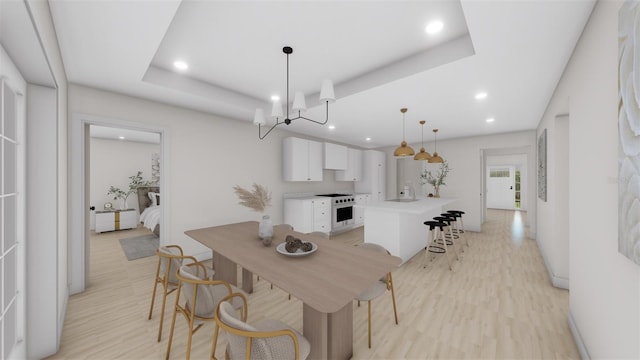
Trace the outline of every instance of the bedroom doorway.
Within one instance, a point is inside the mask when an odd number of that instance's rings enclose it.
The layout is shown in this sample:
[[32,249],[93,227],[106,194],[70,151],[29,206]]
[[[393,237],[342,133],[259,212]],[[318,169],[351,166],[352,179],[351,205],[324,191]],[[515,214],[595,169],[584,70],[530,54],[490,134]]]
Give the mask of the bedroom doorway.
[[[140,205],[136,194],[128,194],[126,205],[122,197],[114,201],[113,191],[109,194],[112,187],[129,193],[130,180],[140,172],[140,177],[143,181],[156,182],[165,193],[169,188],[168,173],[169,161],[167,141],[168,131],[163,128],[145,124],[84,114],[73,114],[70,129],[71,138],[70,185],[70,207],[71,211],[70,224],[69,269],[70,294],[82,293],[89,284],[91,249],[91,236],[97,231],[123,232],[122,238],[128,237],[124,233],[134,230],[97,229],[96,212],[103,212],[107,209],[119,209],[126,207],[127,211],[118,211],[123,217],[117,217],[114,213],[114,223],[107,221],[107,226],[129,228],[133,225],[136,230],[140,216]],[[158,223],[162,224],[159,239],[160,244],[164,243],[164,234],[169,232],[168,216],[163,209],[170,207],[170,198],[163,198],[159,205]]]

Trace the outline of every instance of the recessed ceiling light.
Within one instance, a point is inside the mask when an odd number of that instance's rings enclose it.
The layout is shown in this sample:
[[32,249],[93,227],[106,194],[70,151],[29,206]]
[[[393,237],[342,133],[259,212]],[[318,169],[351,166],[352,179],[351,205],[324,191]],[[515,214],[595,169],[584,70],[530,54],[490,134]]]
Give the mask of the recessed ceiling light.
[[123,136],[119,136],[118,139],[123,140],[126,138]]
[[425,29],[426,33],[432,35],[438,33],[442,30],[444,25],[443,24],[441,21],[435,21],[428,24]]
[[489,95],[485,92],[480,92],[475,95],[475,98],[479,100],[484,99]]
[[335,126],[333,125],[329,125],[328,128],[330,130],[334,130],[335,128]]
[[173,63],[174,67],[178,69],[179,70],[187,70],[189,66],[188,65],[186,62],[178,60]]
[[495,121],[495,119],[493,118],[487,118],[486,121],[487,123],[491,123]]
[[280,100],[280,97],[277,95],[272,95],[271,98],[272,101],[276,101]]
[[372,140],[370,139],[372,138],[368,137],[364,140],[368,142]]

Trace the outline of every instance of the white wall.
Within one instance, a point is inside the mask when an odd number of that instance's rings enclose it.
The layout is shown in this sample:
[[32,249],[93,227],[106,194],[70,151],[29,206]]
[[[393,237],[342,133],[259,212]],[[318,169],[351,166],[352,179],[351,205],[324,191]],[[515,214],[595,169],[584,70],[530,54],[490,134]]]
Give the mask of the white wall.
[[236,185],[250,187],[254,182],[266,186],[272,193],[272,206],[268,211],[275,224],[283,220],[283,194],[290,192],[310,192],[353,191],[353,182],[335,182],[333,170],[324,170],[324,182],[299,183],[282,181],[282,138],[297,135],[276,129],[264,140],[258,140],[257,130],[249,120],[245,123],[195,111],[72,84],[69,88],[69,110],[79,118],[86,114],[161,127],[169,134],[166,146],[170,149],[169,159],[170,189],[163,189],[165,198],[170,197],[171,207],[164,210],[171,222],[169,238],[171,243],[181,244],[189,254],[211,254],[208,249],[183,234],[187,230],[235,222],[259,219],[261,215],[239,205],[232,188]]
[[[516,133],[500,134],[438,141],[438,153],[449,163],[450,171],[446,181],[447,185],[440,188],[440,197],[454,197],[460,199],[447,208],[465,211],[465,228],[474,231],[481,231],[482,195],[483,191],[481,188],[482,164],[481,150],[494,151],[504,148],[521,148],[535,146],[535,131],[525,131]],[[379,149],[387,153],[387,197],[397,193],[397,186],[401,185],[396,182],[398,168],[393,155],[394,148]],[[423,165],[421,161],[407,160],[397,160],[406,162],[406,166],[412,168],[405,170],[407,174],[420,174],[419,170]],[[530,207],[528,217],[530,225],[535,229],[535,210]],[[532,183],[535,170],[531,168],[535,162],[531,161],[528,164],[528,182]],[[433,149],[434,143],[426,145],[426,149]],[[429,164],[428,166],[437,169],[438,164]],[[420,148],[420,144],[410,144],[414,148]],[[533,203],[530,199],[529,204]]]
[[[138,171],[142,171],[142,175],[145,180],[151,180],[151,164],[152,154],[160,152],[160,145],[127,141],[92,138],[90,146],[90,204],[98,210],[102,210],[105,202],[111,202],[116,209],[122,205],[122,199],[115,200],[107,193],[111,185],[127,191],[130,181],[129,177],[135,175]],[[128,208],[139,209],[137,193],[128,196],[127,203]],[[94,229],[95,222],[93,221],[90,229]]]
[[[617,88],[618,44],[618,11],[621,1],[601,1],[597,4],[539,126],[538,134],[546,127],[550,137],[548,159],[553,160],[556,151],[553,147],[554,125],[558,114],[569,114],[569,220],[570,322],[574,335],[583,356],[594,358],[640,358],[640,267],[618,252],[617,236],[618,212],[617,208],[618,94]],[[549,183],[549,201],[539,204],[539,228],[552,225],[554,216],[558,216],[556,206],[555,184]],[[540,241],[540,246],[547,246],[545,241]],[[550,172],[555,165],[549,164]],[[554,179],[553,173],[548,179]]]

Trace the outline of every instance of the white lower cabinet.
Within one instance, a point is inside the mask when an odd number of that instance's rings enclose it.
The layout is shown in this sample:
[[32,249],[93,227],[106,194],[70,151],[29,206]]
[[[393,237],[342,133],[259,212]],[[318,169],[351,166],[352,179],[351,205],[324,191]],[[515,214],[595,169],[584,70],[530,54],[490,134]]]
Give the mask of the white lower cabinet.
[[[364,208],[356,207],[354,207],[354,222],[356,226],[362,226],[364,223]],[[355,197],[355,201],[356,205],[365,205],[369,203],[371,196],[370,194],[356,194]]]
[[296,232],[308,233],[318,231],[329,233],[331,232],[331,198],[313,197],[307,198],[295,198],[285,199],[284,206],[284,223],[291,225]]
[[96,211],[95,218],[96,216],[95,227],[96,233],[119,230],[130,229],[137,227],[137,211],[134,209],[128,209],[124,210],[114,210]]

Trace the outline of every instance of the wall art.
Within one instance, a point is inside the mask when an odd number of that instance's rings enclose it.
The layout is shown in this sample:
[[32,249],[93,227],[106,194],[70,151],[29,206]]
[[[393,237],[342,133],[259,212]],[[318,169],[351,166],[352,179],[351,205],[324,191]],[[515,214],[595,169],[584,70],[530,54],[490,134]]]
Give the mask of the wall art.
[[640,266],[640,99],[640,1],[625,1],[619,10],[618,19],[619,61],[618,76],[618,119],[619,141],[618,174],[618,251]]

